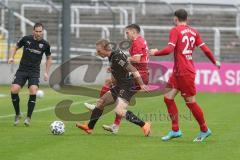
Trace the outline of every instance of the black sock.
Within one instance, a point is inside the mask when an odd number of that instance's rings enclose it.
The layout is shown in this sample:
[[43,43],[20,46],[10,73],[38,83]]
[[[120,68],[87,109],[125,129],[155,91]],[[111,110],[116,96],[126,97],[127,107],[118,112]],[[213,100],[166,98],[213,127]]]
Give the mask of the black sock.
[[130,111],[127,111],[126,114],[126,120],[127,120],[141,127],[143,127],[145,124],[145,122],[144,122]]
[[98,108],[96,106],[92,112],[90,120],[88,124],[88,127],[91,129],[93,129],[96,123],[102,114],[103,112],[104,111]]
[[29,95],[28,107],[27,116],[27,117],[31,118],[35,105],[36,101],[36,95]]
[[14,107],[16,115],[20,115],[20,110],[19,103],[20,101],[18,93],[14,94],[16,93],[11,93],[12,103]]

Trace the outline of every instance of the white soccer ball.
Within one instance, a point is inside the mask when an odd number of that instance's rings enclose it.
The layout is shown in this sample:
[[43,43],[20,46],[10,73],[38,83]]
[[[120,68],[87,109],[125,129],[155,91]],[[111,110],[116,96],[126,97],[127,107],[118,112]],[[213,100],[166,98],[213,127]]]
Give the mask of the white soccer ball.
[[44,92],[42,90],[38,90],[36,94],[37,97],[39,98],[43,98],[44,96]]
[[52,122],[50,126],[50,130],[53,135],[60,135],[64,133],[65,131],[65,126],[63,122],[61,121],[55,121],[53,122]]

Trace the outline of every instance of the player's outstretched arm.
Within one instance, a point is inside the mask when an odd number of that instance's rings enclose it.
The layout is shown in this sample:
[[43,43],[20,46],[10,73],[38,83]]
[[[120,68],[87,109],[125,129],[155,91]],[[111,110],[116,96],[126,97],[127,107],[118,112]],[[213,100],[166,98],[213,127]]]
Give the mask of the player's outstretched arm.
[[169,44],[170,45],[168,45],[163,49],[159,51],[158,49],[151,49],[150,51],[150,55],[155,56],[162,56],[167,55],[173,52],[174,50],[174,46],[173,46]]
[[156,49],[151,49],[150,51],[150,55],[155,56],[162,56],[167,55],[173,52],[176,45],[176,43],[178,39],[178,30],[177,32],[176,28],[172,28],[169,33],[169,40],[168,45],[161,50],[159,51]]
[[11,52],[8,60],[8,64],[13,64],[14,62],[14,58],[18,49],[20,49],[16,46],[14,47],[13,48]]
[[200,47],[201,49],[208,58],[216,67],[220,68],[220,62],[215,60],[215,59],[212,52],[206,44],[205,44]]
[[48,75],[52,62],[52,57],[51,56],[47,56],[46,59],[47,59],[46,62],[45,71],[44,76],[44,80],[47,81],[49,77],[49,75]]

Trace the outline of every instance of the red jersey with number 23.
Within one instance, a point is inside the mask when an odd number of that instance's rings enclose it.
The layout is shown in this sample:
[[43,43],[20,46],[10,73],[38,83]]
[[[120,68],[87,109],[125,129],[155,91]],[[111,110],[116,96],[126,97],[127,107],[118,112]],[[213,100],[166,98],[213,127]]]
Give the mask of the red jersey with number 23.
[[179,75],[195,74],[195,69],[194,64],[192,59],[192,55],[196,46],[200,47],[200,46],[204,45],[199,33],[197,30],[187,25],[180,25],[171,29],[170,33],[169,42],[168,44],[174,46],[174,61],[173,74],[181,76]]

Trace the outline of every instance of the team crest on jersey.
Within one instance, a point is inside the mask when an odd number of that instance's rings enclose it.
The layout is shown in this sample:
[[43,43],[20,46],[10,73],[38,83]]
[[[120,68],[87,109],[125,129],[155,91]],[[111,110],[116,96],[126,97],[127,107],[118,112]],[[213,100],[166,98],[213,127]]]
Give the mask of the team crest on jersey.
[[43,48],[43,44],[40,43],[39,46],[39,48]]
[[125,61],[121,60],[117,63],[123,67],[126,63]]

